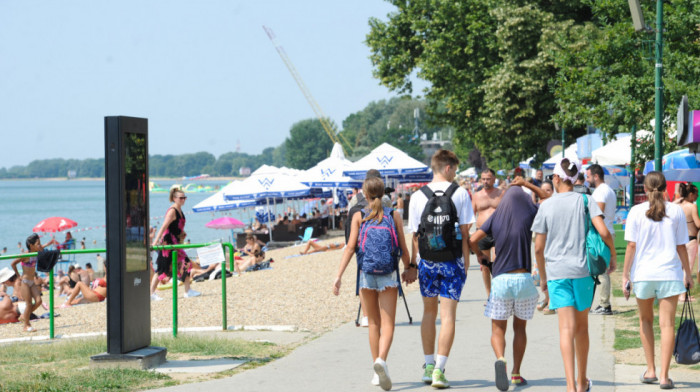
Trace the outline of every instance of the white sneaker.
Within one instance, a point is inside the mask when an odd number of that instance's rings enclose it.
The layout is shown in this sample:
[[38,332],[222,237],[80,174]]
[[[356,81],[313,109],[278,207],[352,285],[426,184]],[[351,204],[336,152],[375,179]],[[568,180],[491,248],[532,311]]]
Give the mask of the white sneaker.
[[368,318],[367,316],[363,316],[361,320],[360,325],[362,327],[368,327]]
[[377,373],[375,372],[371,381],[371,384],[375,386],[379,386],[380,384],[379,377]]
[[385,361],[380,358],[377,358],[373,366],[376,374],[378,375],[379,381],[379,385],[382,389],[386,391],[391,390],[392,387],[392,383],[388,373],[388,369]]
[[150,297],[151,301],[159,301],[163,300],[163,298],[154,293]]
[[184,296],[185,298],[196,297],[201,295],[201,293],[196,291],[192,289],[191,289],[185,293]]

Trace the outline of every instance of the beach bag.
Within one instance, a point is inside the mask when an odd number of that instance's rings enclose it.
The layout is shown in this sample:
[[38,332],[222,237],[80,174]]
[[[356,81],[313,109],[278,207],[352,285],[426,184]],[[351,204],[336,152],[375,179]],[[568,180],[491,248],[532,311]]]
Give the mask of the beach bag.
[[[393,210],[385,207],[383,210],[383,215],[381,223],[374,219],[367,220],[361,224],[359,235],[356,255],[359,269],[368,274],[384,275],[393,272],[397,270],[400,253],[396,230],[392,214]],[[369,211],[363,209],[363,215],[369,214]]]
[[693,309],[690,300],[690,292],[687,291],[681,317],[675,340],[674,353],[674,358],[678,364],[690,365],[700,363],[700,335],[695,321]]
[[601,284],[598,278],[599,275],[605,274],[610,264],[610,250],[604,242],[602,238],[592,223],[588,207],[588,196],[583,194],[586,225],[586,237],[585,241],[586,249],[587,264],[589,272],[597,284]]
[[452,196],[459,187],[456,183],[452,183],[446,190],[433,192],[427,185],[420,188],[428,200],[422,213],[418,231],[418,242],[420,258],[435,262],[442,262],[456,260],[462,256],[462,250],[461,241],[457,241],[457,232],[455,223],[459,222],[456,208],[452,200]]

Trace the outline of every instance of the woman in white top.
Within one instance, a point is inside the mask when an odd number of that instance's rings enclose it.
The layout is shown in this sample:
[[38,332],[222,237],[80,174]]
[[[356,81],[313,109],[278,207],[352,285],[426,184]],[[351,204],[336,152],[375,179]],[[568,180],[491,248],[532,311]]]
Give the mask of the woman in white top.
[[[633,283],[639,311],[640,325],[640,335],[648,367],[640,377],[640,382],[649,384],[659,381],[661,389],[673,389],[673,383],[668,374],[674,343],[675,314],[679,295],[692,287],[691,273],[685,244],[688,242],[688,232],[684,212],[680,206],[665,201],[666,180],[661,172],[651,172],[645,177],[644,188],[649,201],[633,207],[630,211],[626,223],[625,240],[628,241],[623,272],[622,285],[625,295],[629,295],[629,282]],[[658,298],[659,308],[659,324],[661,332],[661,372],[657,375],[654,360],[653,304]]]

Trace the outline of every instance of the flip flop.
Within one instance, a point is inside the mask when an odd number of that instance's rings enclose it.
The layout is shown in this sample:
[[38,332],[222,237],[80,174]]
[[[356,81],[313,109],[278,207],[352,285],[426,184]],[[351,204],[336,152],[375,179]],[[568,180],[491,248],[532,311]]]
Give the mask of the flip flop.
[[31,326],[23,330],[23,332],[32,333],[37,332],[37,330],[33,327]]
[[660,389],[666,389],[664,390],[670,389],[674,389],[675,387],[672,379],[669,378],[668,381],[668,383],[662,384],[660,384]]
[[589,378],[587,381],[587,387],[586,392],[590,392],[592,390],[592,386],[593,384],[591,380]]
[[507,391],[509,388],[509,383],[507,375],[506,363],[505,359],[501,358],[495,362],[495,381],[497,388],[501,391]]
[[645,377],[646,373],[646,369],[640,376],[640,382],[643,383],[648,384],[652,384],[658,381],[658,378],[656,377]]

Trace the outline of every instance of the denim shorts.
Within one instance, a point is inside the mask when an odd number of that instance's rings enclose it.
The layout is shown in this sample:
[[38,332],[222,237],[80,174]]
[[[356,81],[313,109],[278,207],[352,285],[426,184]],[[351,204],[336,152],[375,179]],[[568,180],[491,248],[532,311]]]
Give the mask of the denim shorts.
[[466,272],[462,258],[451,261],[441,262],[434,262],[422,259],[419,265],[419,278],[420,288],[422,296],[431,298],[438,296],[459,301],[463,287],[466,281]]
[[684,286],[682,281],[675,280],[671,281],[645,281],[633,282],[633,288],[636,298],[644,300],[654,298],[661,299],[670,297],[681,294],[686,292],[686,288]]
[[484,313],[485,316],[495,320],[507,320],[510,316],[514,316],[522,320],[531,320],[539,298],[539,294],[535,286],[530,273],[506,273],[497,276],[491,280],[491,292]]
[[360,271],[359,285],[360,289],[367,289],[379,291],[383,291],[387,288],[398,287],[397,273],[395,271],[388,274],[378,275],[374,274],[370,274],[363,271]]
[[551,280],[547,282],[550,299],[549,306],[552,310],[565,307],[572,306],[579,312],[591,307],[593,301],[595,282],[591,276],[581,278],[575,279],[567,279]]

